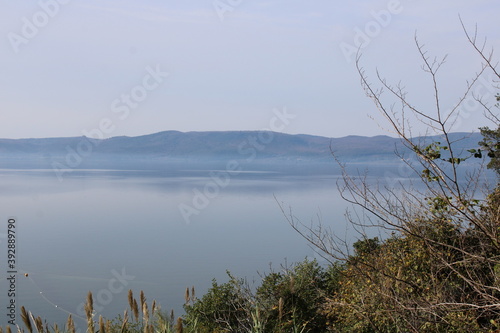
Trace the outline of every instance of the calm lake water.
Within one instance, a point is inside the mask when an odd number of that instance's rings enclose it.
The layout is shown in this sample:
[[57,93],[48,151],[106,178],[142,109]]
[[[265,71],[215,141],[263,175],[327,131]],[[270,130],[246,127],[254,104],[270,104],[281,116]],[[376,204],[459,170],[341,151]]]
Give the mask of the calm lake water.
[[152,171],[73,170],[60,183],[51,170],[1,170],[0,174],[1,230],[0,270],[4,276],[0,285],[2,308],[0,324],[7,324],[8,303],[7,229],[8,217],[15,217],[16,245],[16,304],[47,320],[49,324],[64,324],[69,313],[73,313],[77,326],[84,328],[82,305],[88,291],[93,291],[97,312],[108,318],[114,318],[128,307],[127,292],[132,289],[137,298],[142,289],[150,303],[155,298],[165,312],[175,309],[176,315],[181,315],[185,288],[195,286],[198,296],[204,295],[214,277],[220,282],[227,282],[226,269],[235,275],[259,283],[259,273],[269,272],[271,266],[279,270],[281,264],[301,261],[305,258],[320,258],[287,223],[275,198],[306,223],[321,219],[336,228],[341,235],[345,234],[344,212],[347,205],[339,196],[336,186],[337,175],[285,175],[278,173],[254,172],[242,173],[229,179],[216,179],[209,171],[185,171],[167,175]]

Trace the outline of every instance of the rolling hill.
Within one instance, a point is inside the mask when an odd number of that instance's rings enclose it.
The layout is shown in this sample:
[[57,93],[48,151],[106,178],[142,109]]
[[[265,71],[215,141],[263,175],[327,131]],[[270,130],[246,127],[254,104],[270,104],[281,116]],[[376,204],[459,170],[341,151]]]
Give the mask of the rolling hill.
[[[196,132],[165,131],[152,134],[134,137],[120,136],[107,139],[93,139],[85,137],[13,139],[0,139],[0,168],[52,168],[54,164],[71,168],[97,168],[152,167],[156,165],[187,163],[191,165],[218,164],[230,160],[235,160],[256,165],[264,163],[273,164],[285,163],[294,164],[333,163],[332,151],[343,161],[349,162],[370,163],[378,161],[393,161],[399,158],[393,153],[397,150],[401,152],[405,151],[399,139],[386,136],[365,137],[361,136],[350,136],[339,138],[331,138],[302,134],[294,135],[272,132],[246,131]],[[452,133],[453,140],[458,140],[456,144],[457,149],[465,149],[476,148],[481,138],[480,134]],[[437,136],[425,138],[415,138],[423,143],[440,140]]]

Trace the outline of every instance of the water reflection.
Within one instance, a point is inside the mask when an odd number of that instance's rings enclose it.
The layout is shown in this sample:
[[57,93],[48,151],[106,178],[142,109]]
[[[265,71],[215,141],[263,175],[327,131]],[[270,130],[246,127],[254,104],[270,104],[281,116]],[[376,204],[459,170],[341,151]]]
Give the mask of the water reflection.
[[[23,305],[36,316],[40,315],[50,323],[64,323],[69,312],[75,313],[78,325],[84,325],[83,321],[78,322],[80,308],[87,292],[91,290],[102,306],[100,314],[113,318],[127,307],[126,293],[130,288],[137,292],[144,290],[149,300],[156,299],[166,311],[173,307],[178,314],[182,311],[183,293],[186,287],[194,285],[201,296],[209,287],[213,277],[225,282],[225,271],[229,270],[236,275],[258,280],[260,272],[268,271],[270,262],[277,267],[286,260],[290,262],[300,261],[315,254],[285,221],[275,200],[275,196],[293,209],[304,220],[314,217],[320,209],[325,220],[333,221],[342,219],[344,208],[335,188],[336,176],[315,176],[285,175],[274,172],[243,173],[231,179],[199,214],[193,217],[192,223],[186,224],[179,211],[179,204],[192,202],[194,188],[201,188],[211,181],[207,171],[185,171],[175,174],[147,171],[76,170],[62,182],[57,181],[51,170],[1,170],[0,175],[0,199],[5,215],[16,216],[18,220],[19,258],[18,304]],[[122,271],[130,278],[125,285],[110,282]],[[26,272],[28,277],[20,276]]]

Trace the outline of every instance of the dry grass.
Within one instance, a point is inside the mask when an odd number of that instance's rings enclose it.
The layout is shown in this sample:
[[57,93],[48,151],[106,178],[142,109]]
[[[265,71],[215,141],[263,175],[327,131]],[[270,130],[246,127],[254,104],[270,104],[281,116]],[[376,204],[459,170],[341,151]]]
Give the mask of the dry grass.
[[[87,325],[86,333],[174,333],[183,332],[183,326],[182,319],[178,318],[174,326],[174,314],[172,309],[170,316],[162,314],[160,307],[153,299],[150,312],[143,290],[140,293],[141,317],[139,311],[139,305],[133,294],[132,290],[128,291],[128,305],[135,321],[130,323],[127,309],[126,309],[120,322],[108,320],[100,315],[95,323],[95,318],[96,314],[94,310],[93,296],[91,292],[88,293],[84,307]],[[32,313],[27,311],[23,306],[20,310],[24,328],[17,326],[15,332],[20,333],[76,333],[76,327],[72,315],[70,314],[63,330],[60,330],[57,324],[50,328],[40,317],[34,317]],[[12,333],[12,326],[6,326],[5,330],[0,326],[0,333]],[[194,287],[191,294],[194,295]]]

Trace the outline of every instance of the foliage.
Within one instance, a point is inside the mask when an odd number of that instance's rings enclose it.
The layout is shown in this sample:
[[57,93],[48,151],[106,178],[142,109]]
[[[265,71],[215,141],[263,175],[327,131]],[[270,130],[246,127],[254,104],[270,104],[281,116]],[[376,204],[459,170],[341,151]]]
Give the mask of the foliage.
[[188,329],[203,332],[232,332],[243,331],[251,326],[250,312],[253,305],[249,296],[249,291],[244,280],[235,278],[228,271],[229,281],[220,285],[214,279],[210,289],[203,297],[185,305],[186,314],[184,321]]
[[289,268],[284,267],[282,272],[272,272],[264,276],[261,284],[253,292],[244,280],[237,279],[228,273],[229,281],[223,284],[218,284],[215,280],[207,293],[201,298],[186,306],[185,322],[188,329],[193,329],[196,322],[197,332],[316,332],[324,330],[326,323],[326,316],[319,312],[324,302],[324,295],[332,293],[337,286],[339,268],[332,267],[326,270],[315,261],[306,260]]
[[500,177],[500,125],[495,131],[487,127],[482,127],[480,130],[484,138],[480,143],[480,144],[484,149],[487,153],[488,157],[492,158],[488,164],[488,168],[496,171]]
[[[482,128],[484,139],[478,146],[458,150],[456,142],[467,137],[457,138],[450,131],[462,116],[460,112],[468,98],[473,98],[484,107],[486,118],[500,128],[498,112],[488,106],[488,102],[473,93],[479,79],[487,70],[500,80],[492,52],[485,52],[485,43],[477,43],[477,32],[471,35],[464,27],[466,37],[483,61],[479,70],[467,84],[454,105],[442,105],[438,74],[446,59],[431,58],[416,37],[415,42],[423,63],[422,68],[429,77],[433,93],[431,101],[435,108],[422,110],[417,107],[418,102],[410,101],[403,84],[391,85],[377,71],[378,87],[371,83],[360,63],[361,55],[356,62],[364,91],[385,118],[406,149],[396,153],[420,181],[418,186],[394,182],[397,186],[391,187],[370,183],[364,178],[350,176],[338,157],[334,155],[344,172],[339,188],[344,199],[361,210],[347,216],[349,221],[360,234],[359,240],[353,244],[354,256],[348,242],[339,238],[321,223],[316,226],[304,225],[291,214],[287,218],[291,225],[327,258],[344,262],[345,268],[338,283],[340,288],[326,297],[323,313],[327,315],[330,330],[339,332],[491,332],[499,330],[500,316],[500,185],[481,183],[482,160],[489,157],[489,167],[499,172],[499,131]],[[412,122],[418,122],[426,128],[425,132],[440,136],[440,141],[426,139],[414,140]],[[368,237],[365,230],[372,228],[379,231],[382,240]],[[394,100],[387,104],[387,95]]]
[[302,331],[307,332],[314,332],[325,327],[326,318],[318,312],[324,298],[324,293],[329,294],[329,284],[331,276],[315,261],[308,261],[306,260],[290,269],[285,269],[284,272],[272,273],[264,277],[261,287],[257,287],[256,300],[269,313],[265,332],[291,332],[295,328],[300,326]]
[[[375,251],[367,252],[351,257],[340,283],[341,289],[326,301],[324,310],[332,324],[332,330],[340,332],[460,332],[488,330],[497,327],[490,323],[500,318],[498,311],[469,306],[484,298],[484,290],[476,290],[473,285],[464,282],[464,278],[474,279],[474,286],[492,286],[497,277],[493,263],[482,263],[484,246],[479,246],[478,234],[470,232],[474,229],[458,230],[443,219],[426,220],[417,218],[412,224],[410,231],[401,235],[393,236],[381,243]],[[494,257],[500,255],[498,248],[490,248],[488,256]],[[481,261],[471,262],[469,257],[469,253],[475,253]]]

